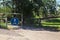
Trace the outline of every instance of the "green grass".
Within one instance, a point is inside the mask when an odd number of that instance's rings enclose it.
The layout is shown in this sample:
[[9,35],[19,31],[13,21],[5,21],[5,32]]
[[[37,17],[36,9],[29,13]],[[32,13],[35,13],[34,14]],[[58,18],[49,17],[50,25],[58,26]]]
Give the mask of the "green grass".
[[48,26],[52,27],[56,27],[60,28],[60,18],[56,18],[51,20],[45,21],[43,21],[41,22],[43,26],[47,26],[50,27]]
[[6,23],[1,22],[0,25],[2,28],[7,28]]
[[56,26],[54,25],[59,26],[60,24],[60,23],[56,23],[50,22],[42,22],[42,25],[51,26]]

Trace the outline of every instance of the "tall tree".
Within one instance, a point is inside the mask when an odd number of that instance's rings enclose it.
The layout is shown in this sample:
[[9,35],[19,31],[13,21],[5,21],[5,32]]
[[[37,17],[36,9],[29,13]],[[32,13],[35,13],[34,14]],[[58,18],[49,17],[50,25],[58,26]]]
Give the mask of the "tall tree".
[[33,13],[34,15],[33,10],[38,16],[39,14],[39,10],[42,5],[43,5],[42,0],[12,0],[14,5],[13,7],[14,11],[12,12],[19,13],[23,14],[24,18],[23,16],[24,19],[29,19],[31,21],[32,21],[31,18],[35,17],[34,16]]
[[42,0],[30,0],[32,1],[28,0],[13,0],[13,2],[14,6],[13,7],[15,6],[15,11],[13,11],[17,13],[24,12],[28,17],[27,13],[31,14],[30,11],[31,13],[34,9],[35,12],[38,12],[39,8],[43,5]]

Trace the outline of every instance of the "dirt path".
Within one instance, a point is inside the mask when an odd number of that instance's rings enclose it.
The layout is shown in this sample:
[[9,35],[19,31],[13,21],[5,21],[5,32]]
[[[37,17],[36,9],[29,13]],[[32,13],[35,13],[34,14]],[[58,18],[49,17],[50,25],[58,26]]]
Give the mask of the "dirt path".
[[46,31],[38,31],[26,30],[22,29],[14,30],[10,30],[0,29],[0,40],[60,40],[60,32],[56,32]]

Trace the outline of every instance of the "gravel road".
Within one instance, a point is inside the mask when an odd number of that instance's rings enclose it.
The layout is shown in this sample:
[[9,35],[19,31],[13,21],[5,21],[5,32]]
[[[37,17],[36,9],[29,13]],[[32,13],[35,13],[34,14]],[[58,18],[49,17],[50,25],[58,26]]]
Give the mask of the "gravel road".
[[0,29],[0,40],[60,40],[60,32],[56,32],[48,31],[35,31],[22,29],[14,30],[12,30]]

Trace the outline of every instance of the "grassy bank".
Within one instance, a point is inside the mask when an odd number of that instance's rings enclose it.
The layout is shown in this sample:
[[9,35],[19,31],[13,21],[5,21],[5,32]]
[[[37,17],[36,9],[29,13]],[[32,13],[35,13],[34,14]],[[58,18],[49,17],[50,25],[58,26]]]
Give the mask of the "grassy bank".
[[7,26],[6,23],[1,22],[0,24],[1,28],[5,28],[6,30]]
[[43,26],[48,27],[57,27],[59,31],[60,29],[60,18],[53,18],[55,19],[46,20],[48,21],[43,21],[41,22]]

